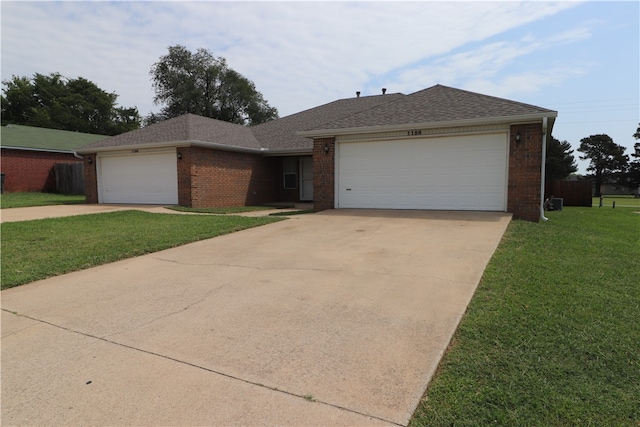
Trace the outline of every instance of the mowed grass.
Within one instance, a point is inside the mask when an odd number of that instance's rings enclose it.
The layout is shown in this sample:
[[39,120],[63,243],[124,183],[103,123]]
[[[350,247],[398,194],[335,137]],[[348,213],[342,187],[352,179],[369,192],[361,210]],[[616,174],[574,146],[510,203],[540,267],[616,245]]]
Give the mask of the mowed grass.
[[[640,198],[636,198],[633,196],[617,195],[613,196],[609,196],[605,195],[603,198],[603,207],[613,208],[613,202],[615,202],[616,208],[621,207],[633,207],[640,208]],[[600,201],[600,197],[592,197],[592,206],[599,207]]]
[[10,223],[2,223],[1,258],[1,285],[3,289],[45,278],[169,248],[204,239],[278,221],[282,219],[265,217],[247,218],[235,216],[214,216],[155,214],[139,211],[120,211],[116,212]]
[[477,291],[428,389],[411,422],[410,426],[640,426],[640,214],[633,208],[566,208],[561,212],[548,212],[549,222],[538,224],[513,220],[488,266]]
[[18,192],[16,193],[5,193],[0,196],[0,209],[10,208],[40,206],[79,204],[85,203],[86,199],[84,195],[66,195],[50,193]]

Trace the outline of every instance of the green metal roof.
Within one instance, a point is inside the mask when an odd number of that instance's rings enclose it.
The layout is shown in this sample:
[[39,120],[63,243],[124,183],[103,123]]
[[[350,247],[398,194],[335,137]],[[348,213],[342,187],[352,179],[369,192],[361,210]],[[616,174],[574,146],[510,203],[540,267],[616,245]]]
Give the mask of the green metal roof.
[[66,151],[71,152],[81,146],[107,138],[107,135],[100,135],[61,130],[19,125],[9,125],[1,127],[0,147],[12,147],[36,150],[45,150]]

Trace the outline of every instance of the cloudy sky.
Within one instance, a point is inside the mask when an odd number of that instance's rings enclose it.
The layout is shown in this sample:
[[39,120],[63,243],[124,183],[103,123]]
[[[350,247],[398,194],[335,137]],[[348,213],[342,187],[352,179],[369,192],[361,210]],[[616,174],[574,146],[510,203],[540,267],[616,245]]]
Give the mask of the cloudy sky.
[[[640,115],[639,99],[640,5],[637,1],[609,2],[523,2],[429,1],[323,2],[119,1],[21,2],[1,1],[1,73],[3,81],[18,76],[58,72],[69,78],[84,77],[108,92],[117,92],[120,106],[137,107],[143,116],[160,108],[154,104],[149,69],[172,45],[181,44],[193,51],[201,47],[227,59],[229,66],[253,81],[268,102],[284,116],[335,100],[355,96],[356,90],[365,95],[379,94],[382,88],[407,94],[435,85],[441,84],[545,107],[560,112],[552,135],[577,147],[581,138],[603,132],[631,150]],[[579,161],[581,173],[587,164]]]

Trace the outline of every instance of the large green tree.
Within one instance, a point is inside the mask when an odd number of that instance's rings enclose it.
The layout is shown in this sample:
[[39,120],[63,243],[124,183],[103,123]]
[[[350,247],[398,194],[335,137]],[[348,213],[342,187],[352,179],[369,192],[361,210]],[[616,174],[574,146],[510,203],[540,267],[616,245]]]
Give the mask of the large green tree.
[[11,80],[3,81],[3,92],[1,100],[2,124],[15,124],[108,135],[115,135],[140,127],[141,118],[136,107],[126,108],[115,106],[118,95],[101,90],[96,84],[84,78],[70,79],[65,78],[58,73],[47,75],[36,73],[33,78],[14,76]]
[[570,142],[565,141],[560,141],[552,136],[547,141],[547,146],[545,168],[545,179],[549,181],[556,180],[561,180],[566,178],[572,173],[577,171],[577,167]]
[[590,164],[586,171],[591,171],[595,181],[595,186],[596,196],[601,196],[601,185],[606,183],[615,182],[619,182],[624,177],[628,163],[628,156],[624,154],[625,147],[617,144],[607,134],[597,134],[581,139],[581,143],[578,151],[585,154],[579,157],[583,160],[590,160]]
[[193,53],[183,46],[177,45],[168,47],[168,54],[161,57],[151,68],[150,74],[155,92],[154,103],[163,106],[159,114],[151,113],[145,120],[147,124],[189,113],[245,125],[254,125],[278,118],[277,110],[269,105],[251,81],[229,67],[224,58],[216,57],[209,51],[202,48]]

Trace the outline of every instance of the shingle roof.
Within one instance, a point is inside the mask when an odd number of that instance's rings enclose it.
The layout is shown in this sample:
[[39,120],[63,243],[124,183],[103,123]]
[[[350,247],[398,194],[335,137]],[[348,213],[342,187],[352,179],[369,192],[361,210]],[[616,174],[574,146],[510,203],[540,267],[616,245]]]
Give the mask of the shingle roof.
[[11,124],[12,125],[2,126],[0,142],[2,147],[13,147],[34,150],[43,150],[66,151],[71,152],[79,147],[92,142],[108,138],[106,135],[91,134],[78,132]]
[[336,121],[305,130],[340,129],[376,126],[391,126],[395,125],[442,122],[448,122],[462,120],[505,117],[533,114],[557,113],[554,111],[527,104],[453,88],[441,85],[438,85],[416,92],[389,103],[336,120]]
[[[195,142],[219,144],[232,149],[273,150],[310,150],[313,144],[308,135],[314,131],[326,131],[357,128],[461,121],[475,119],[487,119],[534,115],[555,117],[555,111],[531,105],[448,87],[437,85],[408,95],[399,93],[343,99],[252,127],[248,127],[190,114],[181,116],[83,146],[82,152],[96,150],[177,142]],[[304,137],[297,134],[303,130]]]
[[167,142],[209,142],[234,147],[260,149],[260,145],[248,127],[192,114],[186,114],[122,134],[91,144],[81,147],[84,152],[87,148],[126,147]]
[[312,148],[313,144],[312,140],[297,135],[297,131],[319,127],[326,123],[333,122],[343,117],[347,117],[405,97],[402,93],[390,94],[343,99],[326,104],[269,122],[252,127],[253,133],[263,146],[271,150],[303,148]]

